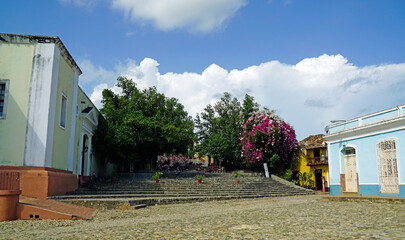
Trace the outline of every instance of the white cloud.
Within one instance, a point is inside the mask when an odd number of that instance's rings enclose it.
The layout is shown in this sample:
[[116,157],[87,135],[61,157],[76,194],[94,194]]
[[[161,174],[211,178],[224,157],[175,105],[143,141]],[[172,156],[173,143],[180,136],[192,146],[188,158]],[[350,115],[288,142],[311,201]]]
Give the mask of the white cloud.
[[94,87],[92,94],[90,95],[90,99],[93,103],[98,109],[102,108],[102,102],[101,104],[102,96],[102,92],[103,90],[108,88],[108,85],[104,83],[102,84],[100,84]]
[[120,75],[127,76],[134,79],[137,79],[137,83],[138,87],[143,88],[150,86],[157,86],[158,84],[158,74],[159,76],[158,69],[159,63],[155,60],[150,58],[146,58],[137,66],[135,61],[131,60],[127,60],[127,65],[123,66],[120,67],[121,71]]
[[181,28],[185,28],[193,31],[202,32],[208,32],[219,27],[227,20],[233,17],[234,15],[239,9],[247,4],[247,0],[164,0],[112,0],[112,7],[124,12],[125,16],[136,22],[147,23],[152,23],[157,29],[164,30],[169,30]]
[[[214,103],[226,91],[242,100],[245,93],[249,93],[263,106],[276,110],[279,115],[294,126],[300,139],[312,134],[323,133],[324,128],[330,120],[339,119],[349,119],[401,104],[405,103],[405,64],[395,64],[359,67],[349,63],[347,59],[340,55],[324,55],[318,57],[304,59],[295,65],[284,64],[277,61],[272,61],[253,66],[240,70],[235,69],[228,71],[215,64],[210,65],[201,74],[195,73],[170,73],[160,74],[158,68],[159,64],[155,59],[146,58],[138,64],[132,60],[128,60],[126,64],[117,66],[115,70],[115,77],[122,75],[133,78],[140,88],[155,86],[168,97],[177,97],[193,117],[209,103]],[[102,89],[114,86],[111,81],[103,85],[99,81],[90,97],[96,104],[100,102]],[[101,68],[93,68],[102,72],[107,71]]]
[[79,60],[79,65],[83,73],[80,78],[80,82],[81,84],[85,84],[95,82],[114,82],[116,78],[115,73],[115,71],[110,71],[103,68],[99,66],[97,67],[92,64],[93,63],[88,60]]
[[121,94],[121,92],[122,92],[120,88],[114,85],[112,87],[108,87],[108,85],[104,83],[103,83],[94,87],[92,94],[90,95],[90,99],[98,109],[100,109],[102,108],[102,104],[101,102],[102,98],[102,94],[103,90],[108,88],[116,94]]

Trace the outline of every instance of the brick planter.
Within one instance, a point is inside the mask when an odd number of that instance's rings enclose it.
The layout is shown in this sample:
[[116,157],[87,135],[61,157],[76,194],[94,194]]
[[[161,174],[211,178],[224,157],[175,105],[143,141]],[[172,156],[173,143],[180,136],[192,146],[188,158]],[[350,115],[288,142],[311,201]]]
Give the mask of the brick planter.
[[15,220],[17,216],[17,204],[19,200],[19,195],[21,194],[21,190],[0,190],[0,221],[2,221]]

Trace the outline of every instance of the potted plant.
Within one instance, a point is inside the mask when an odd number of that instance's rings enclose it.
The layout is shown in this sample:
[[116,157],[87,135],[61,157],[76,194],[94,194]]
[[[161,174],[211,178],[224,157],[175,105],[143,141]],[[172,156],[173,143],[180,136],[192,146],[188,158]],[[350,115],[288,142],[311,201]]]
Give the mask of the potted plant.
[[197,175],[196,174],[195,179],[197,179],[198,184],[200,184],[201,183],[203,178],[204,178],[204,175]]
[[238,179],[238,177],[244,177],[244,175],[242,173],[236,172],[231,173],[233,174],[236,180],[236,183],[239,184],[240,182]]
[[161,172],[155,172],[155,173],[152,177],[154,181],[155,179],[156,183],[159,183],[159,179],[162,174],[163,176],[163,173]]
[[116,182],[117,174],[114,170],[111,174],[111,182],[114,183]]

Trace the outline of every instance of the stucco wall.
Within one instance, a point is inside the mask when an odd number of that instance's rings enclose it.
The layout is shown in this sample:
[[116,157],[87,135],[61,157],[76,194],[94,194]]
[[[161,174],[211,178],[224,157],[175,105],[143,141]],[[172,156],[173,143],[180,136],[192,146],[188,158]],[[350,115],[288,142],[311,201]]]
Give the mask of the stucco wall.
[[35,48],[33,44],[16,44],[0,43],[0,79],[9,80],[9,92],[7,102],[7,113],[5,119],[0,119],[0,165],[5,166],[23,166],[24,160],[24,152],[26,136],[27,118],[30,83],[33,57]]
[[362,124],[368,124],[377,122],[383,120],[395,117],[399,116],[398,115],[398,109],[394,109],[392,110],[378,114],[373,115],[368,117],[363,118],[362,120]]
[[[74,71],[66,61],[61,54],[59,64],[59,69],[57,91],[56,98],[54,130],[53,140],[52,161],[52,167],[58,169],[67,170],[69,146],[70,127],[71,119],[70,117],[72,113],[72,107],[74,79]],[[65,128],[60,126],[61,112],[61,104],[62,92],[67,98],[66,116],[65,123]]]
[[348,129],[356,127],[359,125],[359,121],[357,119],[355,120],[346,122],[342,124],[335,126],[329,128],[329,133],[332,133]]
[[[334,187],[335,191],[334,195],[340,194],[340,174],[344,174],[344,161],[342,149],[344,145],[347,147],[352,147],[356,149],[357,165],[360,189],[360,194],[377,195],[392,195],[390,194],[379,194],[379,187],[378,171],[377,158],[377,143],[383,140],[394,139],[397,141],[397,154],[400,190],[402,188],[401,185],[405,185],[405,131],[404,129],[398,130],[354,139],[350,140],[333,143],[330,144],[330,151],[329,162],[331,179],[331,183]],[[362,193],[362,189],[367,192]],[[403,191],[401,195],[405,195]]]
[[310,166],[307,166],[307,155],[308,153],[306,149],[305,150],[304,148],[303,153],[300,158],[298,164],[298,171],[302,173],[306,172],[309,173],[310,171]]

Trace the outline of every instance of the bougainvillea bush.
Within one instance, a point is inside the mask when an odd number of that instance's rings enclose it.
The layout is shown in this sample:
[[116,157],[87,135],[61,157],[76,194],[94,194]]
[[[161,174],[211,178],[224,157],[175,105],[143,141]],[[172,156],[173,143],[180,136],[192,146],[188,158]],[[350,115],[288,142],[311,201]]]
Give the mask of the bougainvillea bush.
[[244,125],[244,128],[241,135],[241,142],[245,159],[251,166],[260,165],[264,163],[268,163],[269,167],[273,168],[279,165],[290,166],[297,161],[299,152],[299,145],[296,139],[295,131],[291,128],[291,126],[282,120],[275,114],[269,111],[253,113]]

